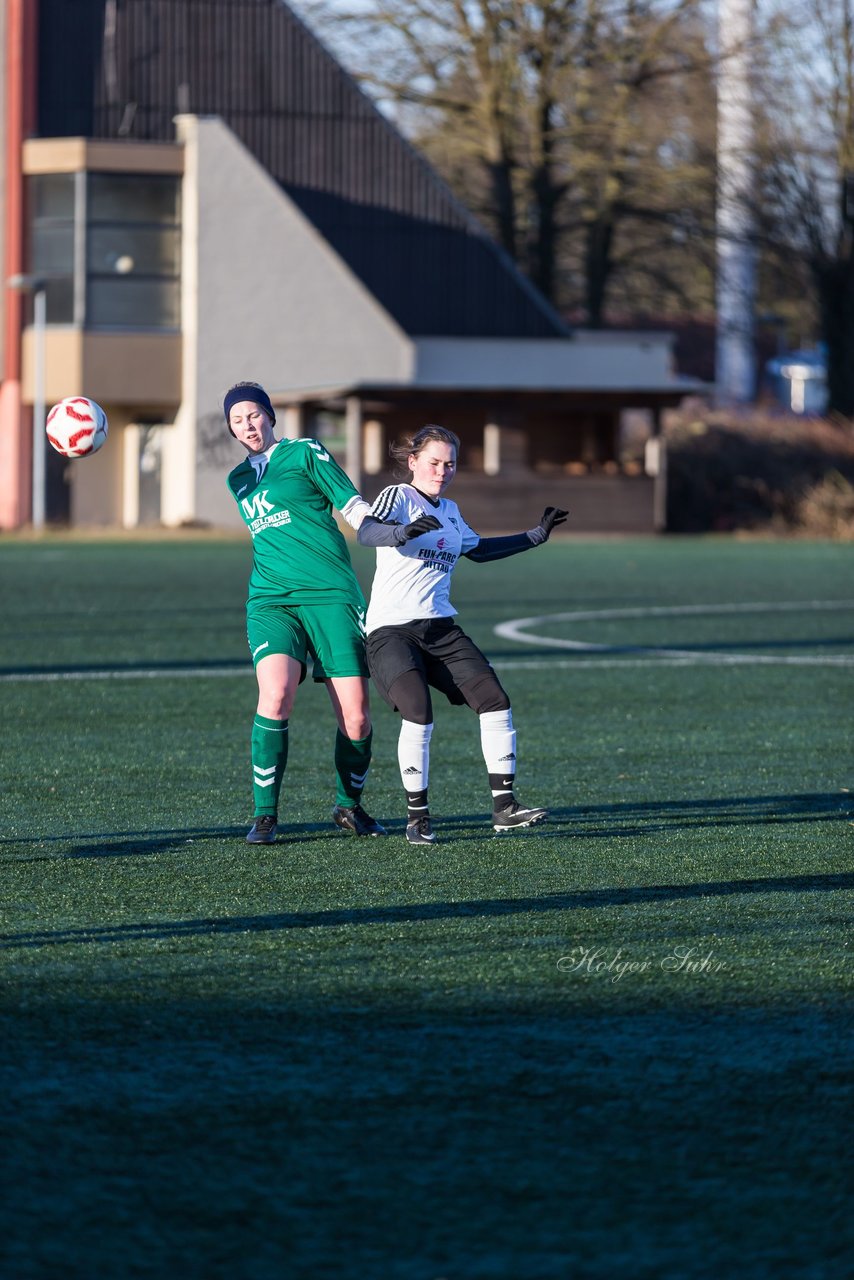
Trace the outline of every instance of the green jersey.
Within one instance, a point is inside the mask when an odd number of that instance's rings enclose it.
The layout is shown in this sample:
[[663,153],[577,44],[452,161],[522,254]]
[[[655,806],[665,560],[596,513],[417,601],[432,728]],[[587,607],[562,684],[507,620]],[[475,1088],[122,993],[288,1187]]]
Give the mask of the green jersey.
[[253,539],[254,561],[249,583],[249,601],[274,598],[284,604],[348,602],[363,606],[364,600],[351,564],[346,542],[332,515],[333,506],[339,510],[359,494],[352,483],[321,443],[314,439],[280,440],[264,455],[250,455],[228,475],[228,485]]

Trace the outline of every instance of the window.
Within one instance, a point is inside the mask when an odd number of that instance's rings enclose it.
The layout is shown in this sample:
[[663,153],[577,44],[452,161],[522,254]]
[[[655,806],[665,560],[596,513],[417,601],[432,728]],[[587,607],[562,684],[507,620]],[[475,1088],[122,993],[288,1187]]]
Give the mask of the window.
[[177,178],[162,176],[89,173],[88,180],[86,254],[86,327],[155,328],[178,329],[180,322],[180,188]]
[[74,241],[75,219],[75,174],[57,174],[53,175],[34,175],[27,181],[31,214],[30,273],[45,281],[47,323],[70,324],[74,319]]
[[174,176],[108,173],[32,175],[27,182],[30,207],[30,273],[46,281],[47,319],[48,324],[78,324],[90,328],[172,329],[180,328],[180,180]]

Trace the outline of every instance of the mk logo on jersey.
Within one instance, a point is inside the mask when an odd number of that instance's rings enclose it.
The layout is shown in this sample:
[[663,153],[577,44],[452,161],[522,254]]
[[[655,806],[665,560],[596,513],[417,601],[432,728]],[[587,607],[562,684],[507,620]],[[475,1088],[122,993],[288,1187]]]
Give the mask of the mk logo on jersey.
[[269,514],[273,509],[273,504],[267,501],[267,490],[257,493],[250,498],[243,499],[241,504],[247,520],[261,518]]

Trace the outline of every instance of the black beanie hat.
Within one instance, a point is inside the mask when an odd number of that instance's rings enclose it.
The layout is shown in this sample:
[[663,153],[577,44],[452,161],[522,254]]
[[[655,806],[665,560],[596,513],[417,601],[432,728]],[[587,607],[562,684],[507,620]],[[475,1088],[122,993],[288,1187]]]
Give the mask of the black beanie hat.
[[230,431],[230,410],[236,404],[246,401],[258,404],[266,411],[270,418],[272,425],[275,425],[276,417],[272,404],[267,393],[260,384],[253,382],[241,382],[230,388],[225,396],[223,405],[226,424]]

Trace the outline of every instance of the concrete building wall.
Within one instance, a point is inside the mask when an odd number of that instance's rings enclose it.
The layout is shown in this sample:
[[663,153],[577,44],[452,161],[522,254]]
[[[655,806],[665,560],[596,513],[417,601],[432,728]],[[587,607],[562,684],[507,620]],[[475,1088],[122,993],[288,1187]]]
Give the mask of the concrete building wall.
[[[181,381],[181,337],[175,333],[140,332],[132,333],[87,331],[70,325],[50,325],[45,334],[44,390],[47,402],[51,404],[67,396],[88,396],[104,406],[110,402],[146,407],[153,405],[174,406],[178,403]],[[22,397],[25,404],[32,405],[35,392],[35,334],[31,325],[22,334]]]
[[[241,523],[225,486],[225,473],[243,454],[226,433],[221,413],[222,394],[237,380],[261,381],[273,397],[297,386],[338,385],[370,379],[393,383],[411,377],[413,346],[408,339],[274,181],[218,118],[179,117],[178,134],[186,149],[183,214],[184,366],[183,402],[175,429],[166,434],[164,445],[164,521],[173,525],[191,517],[225,527]],[[195,476],[195,496],[188,493],[190,470]]]
[[99,452],[87,458],[73,460],[67,464],[71,471],[70,522],[74,527],[120,527],[122,522],[121,500],[122,492],[122,474],[125,428],[133,413],[126,405],[106,403],[101,405],[107,414],[109,425],[108,439]]

